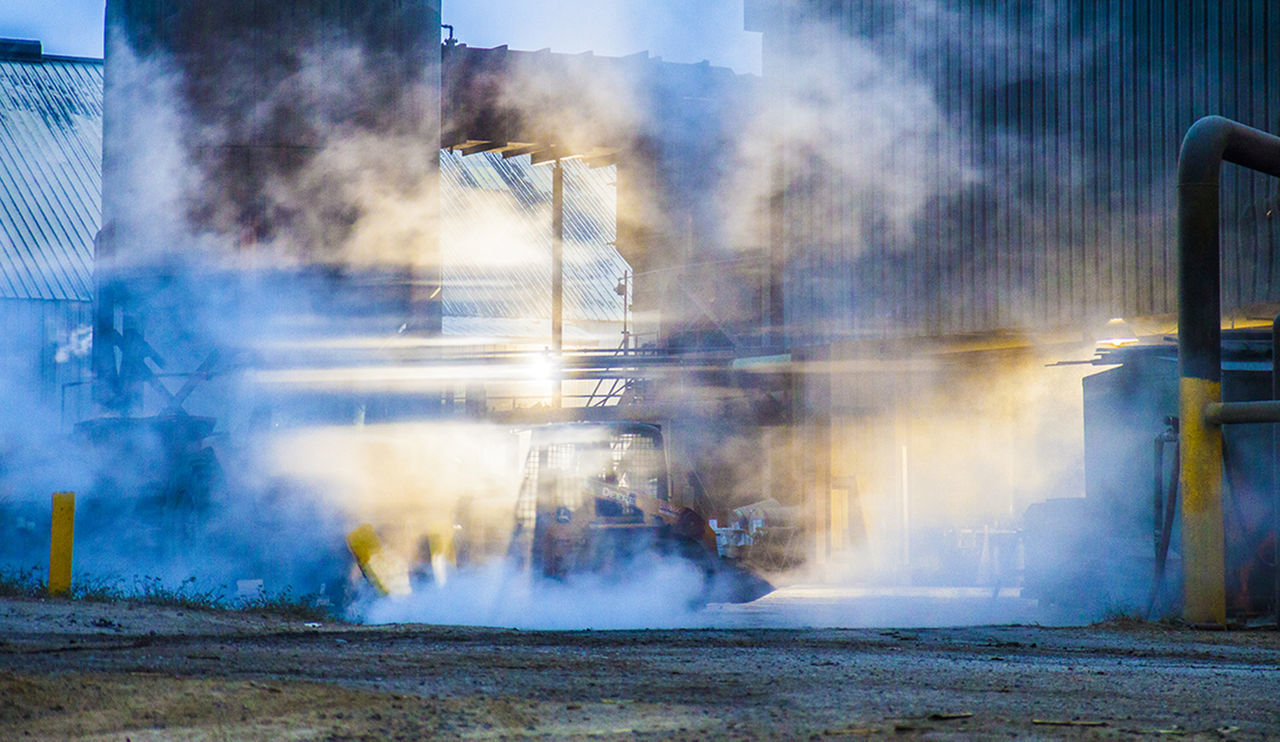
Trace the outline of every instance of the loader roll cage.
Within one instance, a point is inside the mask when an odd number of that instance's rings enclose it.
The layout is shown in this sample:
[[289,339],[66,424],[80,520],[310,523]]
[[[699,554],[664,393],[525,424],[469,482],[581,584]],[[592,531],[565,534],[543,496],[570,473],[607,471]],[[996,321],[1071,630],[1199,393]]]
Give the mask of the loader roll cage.
[[517,523],[524,528],[532,529],[539,513],[558,513],[562,519],[565,511],[575,512],[587,504],[595,507],[590,516],[603,522],[644,524],[648,501],[670,502],[670,487],[667,456],[661,429],[655,424],[626,422],[552,425],[531,429],[523,476],[516,505]]

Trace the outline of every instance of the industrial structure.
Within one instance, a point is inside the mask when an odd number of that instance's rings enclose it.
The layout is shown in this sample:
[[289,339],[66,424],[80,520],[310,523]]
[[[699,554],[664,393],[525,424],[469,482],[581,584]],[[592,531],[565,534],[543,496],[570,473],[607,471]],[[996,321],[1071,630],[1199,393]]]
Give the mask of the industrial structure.
[[[879,554],[909,574],[958,560],[935,547],[955,539],[915,539],[939,527],[936,517],[999,530],[1039,499],[1066,495],[1078,510],[1050,541],[1070,542],[1063,534],[1081,528],[1133,557],[1105,567],[1149,580],[1151,551],[1131,546],[1149,539],[1149,477],[1114,479],[1105,491],[1089,486],[1108,479],[1113,453],[1059,434],[1078,425],[1075,413],[1052,402],[1073,393],[1090,367],[1043,365],[1092,357],[1095,343],[1162,342],[1177,331],[1176,169],[1181,138],[1198,118],[1217,113],[1269,132],[1280,128],[1279,78],[1280,12],[1267,2],[988,4],[747,2],[747,28],[763,32],[766,99],[778,107],[772,237],[771,317],[794,359],[819,363],[833,373],[808,375],[796,408],[815,458],[802,467],[817,524],[819,556],[852,538],[886,541]],[[1280,239],[1276,181],[1262,173],[1239,170],[1222,173],[1222,305],[1228,326],[1270,326],[1279,305],[1273,266]],[[824,94],[844,101],[815,125],[803,101]],[[1270,522],[1276,499],[1269,488],[1235,496],[1257,502],[1259,522]],[[1148,450],[1174,409],[1155,406],[1141,415],[1157,421],[1138,444]],[[1140,609],[1145,597],[1098,596],[1099,601]],[[870,71],[834,84],[828,71],[853,67]],[[1176,375],[1171,362],[1146,371],[1171,381]],[[1085,407],[1086,420],[1114,419],[1113,412]],[[1051,559],[1070,564],[1082,553],[1068,548]],[[868,516],[862,526],[844,514],[860,510]],[[1141,517],[1137,531],[1120,524]]]
[[[680,371],[661,346],[668,337],[727,333],[715,307],[754,301],[758,290],[725,274],[717,291],[695,290],[679,276],[681,263],[728,254],[728,241],[717,234],[705,149],[725,145],[732,133],[726,119],[718,140],[704,124],[707,109],[740,110],[752,81],[709,65],[673,65],[642,55],[623,60],[443,45],[439,59],[423,51],[433,46],[440,15],[429,2],[340,5],[296,13],[281,5],[246,10],[238,3],[120,2],[107,7],[101,225],[94,242],[93,373],[62,384],[64,421],[107,469],[92,479],[98,501],[138,492],[159,509],[201,511],[219,497],[218,441],[228,429],[244,437],[280,427],[380,425],[587,406],[600,410],[640,395],[640,366]],[[603,127],[600,113],[620,103],[608,79],[635,87],[634,116]],[[505,110],[515,91],[541,90],[541,106]],[[569,136],[566,113],[584,123],[582,143]],[[584,84],[567,96],[565,70],[575,70]],[[672,311],[671,300],[696,307],[692,321]],[[713,363],[723,373],[733,356],[720,348]],[[111,463],[113,444],[138,461]]]
[[100,225],[99,215],[102,102],[102,61],[43,55],[40,42],[0,41],[0,115],[6,135],[0,139],[0,179],[0,235],[5,247],[0,262],[0,314],[7,338],[0,346],[0,361],[7,384],[33,390],[39,400],[56,405],[63,384],[80,380],[87,369],[89,336],[88,327],[93,280],[93,241]]
[[[441,9],[435,0],[336,1],[305,12],[285,3],[110,0],[103,95],[98,63],[48,58],[20,45],[6,51],[6,89],[21,75],[79,75],[67,95],[8,99],[5,146],[13,146],[9,118],[44,110],[38,127],[75,151],[79,212],[54,220],[76,228],[60,243],[10,217],[5,237],[33,257],[0,265],[0,310],[65,312],[24,334],[73,349],[93,298],[93,375],[71,417],[137,418],[184,407],[215,416],[251,387],[254,406],[290,410],[310,425],[466,418],[505,422],[620,421],[657,424],[688,444],[688,479],[672,489],[700,493],[714,513],[750,524],[754,513],[788,513],[810,566],[901,582],[1026,586],[1048,603],[1086,583],[1115,586],[1088,597],[1100,606],[1145,609],[1173,597],[1162,585],[1165,562],[1232,577],[1211,608],[1191,600],[1196,621],[1280,613],[1280,592],[1261,588],[1280,539],[1275,477],[1241,474],[1227,498],[1239,514],[1222,568],[1171,533],[1176,502],[1151,495],[1151,448],[1199,430],[1176,405],[1175,341],[1189,304],[1178,279],[1178,143],[1201,117],[1220,114],[1261,131],[1280,132],[1280,9],[1266,1],[1004,3],[746,0],[745,28],[763,35],[762,79],[703,64],[468,47],[451,36],[437,48]],[[1221,182],[1222,319],[1202,335],[1198,379],[1217,381],[1218,325],[1226,325],[1229,402],[1268,395],[1265,329],[1280,311],[1280,189],[1265,155],[1255,170],[1224,170]],[[1227,435],[1239,473],[1263,466],[1257,430]],[[91,378],[72,363],[42,377],[52,389]],[[11,153],[6,175],[37,164],[47,149]],[[91,146],[102,136],[101,220]],[[1116,557],[1104,566],[1081,557],[1100,542]],[[54,187],[10,186],[12,203]],[[65,194],[46,207],[20,203],[31,214],[63,210]],[[1076,573],[1045,576],[1044,564],[1077,564]],[[1202,311],[1217,300],[1191,291]],[[65,178],[63,165],[36,169]],[[1154,460],[1162,488],[1167,461]]]
[[[275,327],[284,335],[440,335],[447,305],[464,315],[487,303],[489,313],[525,321],[551,317],[548,347],[554,357],[564,350],[564,320],[623,321],[631,345],[662,343],[667,336],[725,327],[723,306],[758,305],[759,286],[742,286],[729,271],[713,291],[681,279],[681,265],[740,258],[720,231],[707,163],[732,137],[730,112],[742,110],[752,85],[741,76],[705,65],[674,65],[644,55],[618,59],[472,48],[450,41],[436,59],[423,50],[433,42],[440,12],[431,3],[391,3],[294,14],[279,8],[242,13],[236,4],[117,3],[108,9],[107,106],[104,219],[98,311],[98,401],[136,399],[119,388],[143,382],[121,376],[127,324],[147,338],[199,338],[191,326],[227,324],[212,307],[190,308],[167,272],[131,271],[131,263],[180,262],[203,256],[202,242],[232,243],[254,261],[296,266],[270,272],[278,293],[331,294],[331,301],[309,304],[326,318],[307,327]],[[452,283],[441,283],[447,260],[439,239],[461,213],[454,203],[442,211],[440,200],[463,183],[474,189],[481,171],[502,181],[532,221],[534,205],[550,196],[551,304],[519,296],[540,281],[541,269],[485,277],[460,273]],[[183,157],[168,191],[185,194],[162,210],[172,218],[156,223],[153,209],[135,199],[129,185],[145,178],[133,150],[151,138],[157,107],[168,131],[158,133]],[[209,350],[184,341],[165,356],[172,367],[194,369]],[[342,77],[378,77],[378,83],[353,97],[325,86]],[[438,400],[452,393],[438,384],[418,394]],[[536,232],[529,223],[515,226],[517,244]],[[573,248],[589,236],[599,257]],[[752,333],[759,322],[750,316],[734,331]],[[616,212],[616,224],[603,225],[604,210]],[[225,29],[213,36],[196,31],[213,25]],[[498,263],[516,260],[491,247]],[[233,49],[252,50],[221,63]],[[457,254],[467,243],[455,239],[449,247]],[[619,292],[613,305],[601,290]]]
[[[875,336],[940,336],[1052,326],[1081,327],[1110,318],[1169,314],[1176,310],[1173,183],[1181,137],[1200,116],[1221,115],[1269,131],[1280,125],[1276,54],[1280,25],[1274,5],[1264,2],[991,4],[884,2],[808,3],[749,1],[747,26],[764,34],[765,78],[782,124],[804,115],[790,81],[822,54],[840,54],[834,65],[878,62],[883,77],[860,78],[848,88],[850,126],[824,128],[824,149],[866,157],[858,142],[871,135],[890,142],[883,161],[859,162],[836,156],[819,162],[850,165],[816,172],[790,156],[778,168],[780,238],[772,244],[787,270],[779,279],[788,302],[784,324],[796,326],[797,342]],[[1230,173],[1224,182],[1224,305],[1233,309],[1276,300],[1273,252],[1277,249],[1274,183],[1263,174]],[[910,121],[878,123],[856,112],[853,101],[901,83],[921,87],[932,110],[916,111]],[[892,181],[927,184],[911,229],[896,229],[892,204],[874,202]],[[872,167],[877,179],[869,181],[856,171]],[[894,143],[892,132],[914,135]]]

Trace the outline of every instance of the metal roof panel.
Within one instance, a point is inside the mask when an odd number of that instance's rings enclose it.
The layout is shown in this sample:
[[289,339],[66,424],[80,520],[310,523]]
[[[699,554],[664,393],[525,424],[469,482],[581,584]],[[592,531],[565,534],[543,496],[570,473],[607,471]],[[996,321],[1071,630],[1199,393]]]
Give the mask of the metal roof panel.
[[[92,294],[93,241],[101,222],[102,69],[101,61],[45,58],[41,62],[0,59],[0,297],[88,301]],[[467,156],[445,151],[441,161],[446,316],[457,317],[528,319],[549,318],[551,167],[533,167],[528,157],[504,158],[494,151]],[[591,169],[583,161],[566,160],[565,239],[565,320],[621,321],[622,301],[612,289],[629,267],[612,245],[616,232],[615,170],[611,167]],[[502,226],[487,238],[486,257],[469,252],[476,242],[467,237],[479,217]]]
[[[550,319],[551,219],[552,168],[531,165],[527,156],[504,159],[500,153],[486,152],[466,156],[450,151],[441,151],[442,208],[442,243],[444,259],[444,310],[447,317]],[[564,320],[622,321],[622,300],[613,289],[629,267],[613,245],[616,235],[615,167],[590,168],[580,160],[564,160],[565,176],[564,253]]]
[[94,238],[101,222],[102,64],[99,60],[46,59],[42,61],[0,60],[0,298],[88,301],[91,297]]

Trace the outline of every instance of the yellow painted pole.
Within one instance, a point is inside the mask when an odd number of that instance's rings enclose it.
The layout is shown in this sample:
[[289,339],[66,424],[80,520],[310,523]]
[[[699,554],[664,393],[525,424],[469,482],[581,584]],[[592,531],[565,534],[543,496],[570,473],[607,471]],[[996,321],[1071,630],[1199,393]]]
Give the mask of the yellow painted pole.
[[52,495],[52,517],[48,588],[50,595],[68,595],[71,589],[74,528],[75,492],[59,492]]
[[1222,494],[1223,464],[1223,434],[1220,426],[1206,423],[1204,413],[1207,404],[1221,400],[1220,383],[1184,376],[1180,381],[1180,471],[1182,491],[1183,529],[1184,616],[1190,623],[1225,625],[1226,615],[1225,586],[1225,541]]
[[1220,187],[1221,163],[1230,162],[1280,178],[1280,138],[1217,116],[1201,118],[1186,133],[1179,153],[1177,178],[1178,328],[1180,393],[1180,476],[1183,505],[1184,616],[1190,623],[1225,624],[1225,547],[1222,499],[1222,432],[1219,424],[1206,421],[1206,406],[1221,403]]

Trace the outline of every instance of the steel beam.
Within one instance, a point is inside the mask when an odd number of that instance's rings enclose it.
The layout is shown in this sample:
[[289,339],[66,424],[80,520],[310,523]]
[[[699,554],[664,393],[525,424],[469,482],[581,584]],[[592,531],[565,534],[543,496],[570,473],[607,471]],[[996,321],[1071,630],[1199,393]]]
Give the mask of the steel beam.
[[440,149],[451,149],[464,144],[469,141],[463,133],[458,131],[442,132],[440,144]]
[[506,142],[496,141],[484,141],[475,143],[469,143],[459,148],[459,150],[464,157],[484,152],[500,149],[508,145]]
[[517,146],[505,150],[502,154],[504,159],[510,159],[516,157],[535,153],[546,148],[542,145],[531,145]]
[[619,156],[617,152],[614,152],[606,154],[594,155],[587,156],[586,160],[589,168],[594,169],[616,165],[618,162]]
[[537,165],[549,162],[554,162],[558,164],[563,155],[559,147],[552,146],[539,149],[530,155],[530,164]]

